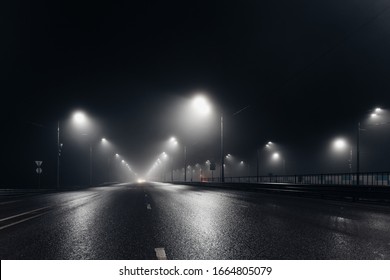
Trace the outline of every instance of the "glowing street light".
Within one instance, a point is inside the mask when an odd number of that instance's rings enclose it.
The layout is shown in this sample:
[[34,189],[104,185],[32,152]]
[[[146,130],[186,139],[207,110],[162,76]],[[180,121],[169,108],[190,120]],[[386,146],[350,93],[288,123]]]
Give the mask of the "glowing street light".
[[176,145],[178,144],[178,142],[175,137],[171,137],[169,141],[171,144]]
[[279,152],[275,152],[272,154],[272,158],[274,161],[278,161],[282,160],[283,168],[283,172],[285,176],[286,174],[286,166],[285,159],[281,156]]
[[[211,105],[207,98],[202,94],[198,94],[192,99],[191,103],[191,107],[193,111],[197,116],[201,116],[204,117],[210,115],[211,111]],[[184,146],[184,170],[186,170],[187,160],[187,146]],[[188,173],[184,172],[184,180],[186,183],[187,179],[187,174]],[[172,136],[172,141],[177,143],[176,139]],[[223,169],[221,169],[222,174],[223,176]],[[222,152],[221,157],[223,157],[223,153]],[[221,120],[221,125],[222,123],[222,118]]]
[[[257,181],[258,183],[259,181],[259,167],[260,163],[259,165],[260,158],[259,160],[260,154],[260,149],[261,148],[257,149],[257,157],[256,157],[257,159],[256,164],[257,164],[256,168],[256,172],[257,176],[256,175]],[[265,144],[265,148],[270,149],[271,149],[274,144],[272,143],[274,142],[269,141]]]
[[[198,95],[194,97],[192,104],[195,109],[200,115],[205,116],[210,114],[211,112],[211,106],[210,102],[206,99],[204,95]],[[220,173],[221,171],[221,180],[222,184],[225,180],[224,179],[224,158],[225,160],[224,151],[224,137],[223,118],[223,114],[224,113],[220,112],[220,147],[221,167]],[[238,111],[236,114],[247,108],[248,106]]]
[[[176,137],[172,136],[169,140],[170,147],[171,149],[173,144],[173,147],[176,147],[179,143]],[[187,148],[185,144],[183,148],[184,150],[184,169],[186,168],[187,164]],[[172,161],[171,166],[171,181],[173,181],[173,156],[171,160]],[[186,172],[184,172],[184,182],[186,182]]]
[[[173,151],[171,150],[176,149],[177,145],[178,145],[178,141],[177,141],[176,137],[172,136],[169,140],[168,142],[170,151]],[[171,156],[170,160],[171,162],[171,182],[173,182],[174,172],[173,167],[173,163],[174,161],[172,153]]]
[[[356,169],[357,185],[360,185],[360,134],[362,130],[360,122],[358,122],[357,128],[356,151]],[[373,110],[374,112],[370,115],[372,119],[377,119],[382,111],[383,110],[379,107],[377,107]]]
[[81,125],[85,124],[87,120],[87,118],[84,112],[78,111],[73,114],[73,120],[74,120],[76,124]]
[[352,147],[350,147],[347,141],[343,138],[337,138],[332,142],[333,149],[335,152],[340,153],[344,152],[349,149],[349,154],[350,156],[348,160],[350,172],[352,173]]
[[272,148],[271,147],[273,144],[274,143],[270,141],[265,145],[267,149],[268,148]]
[[[198,113],[203,116],[209,115],[211,112],[211,106],[209,102],[205,97],[204,95],[198,95],[194,97],[193,102],[192,101],[193,106]],[[221,175],[221,182],[224,182],[224,141],[223,137],[224,133],[223,126],[223,115],[221,111],[220,118],[220,133],[221,137],[220,138],[221,143],[220,147],[221,165],[221,171],[220,169]]]
[[[82,111],[76,111],[73,115],[73,120],[76,125],[80,127],[84,127],[86,125],[90,122],[86,114]],[[90,161],[89,168],[90,186],[92,186],[92,146],[91,142],[89,143]]]
[[[60,121],[58,121],[57,126],[57,188],[59,188],[60,184],[60,162],[61,150],[63,145],[60,141]],[[88,120],[85,113],[81,111],[77,111],[73,113],[72,118],[74,122],[77,126],[81,126],[86,124]],[[92,173],[91,166],[90,167],[90,178],[91,176],[91,171]]]
[[100,142],[102,147],[103,148],[108,152],[107,157],[107,171],[106,169],[107,175],[107,180],[109,181],[111,177],[111,172],[112,166],[111,168],[111,163],[114,157],[117,157],[116,154],[113,156],[111,150],[111,143],[107,138],[103,137]]
[[211,107],[210,104],[206,98],[202,95],[198,95],[193,99],[193,103],[192,104],[194,109],[200,114],[204,116],[209,115],[211,111]]
[[[160,155],[162,159],[158,158],[158,162],[160,163],[164,163],[164,161],[168,162],[169,158],[166,152],[162,152]],[[166,164],[165,164],[161,166],[162,170],[162,174],[163,172],[162,178],[165,183],[166,179]]]
[[333,143],[333,147],[337,150],[343,150],[347,147],[347,143],[345,139],[341,138],[336,138],[338,139],[335,139]]

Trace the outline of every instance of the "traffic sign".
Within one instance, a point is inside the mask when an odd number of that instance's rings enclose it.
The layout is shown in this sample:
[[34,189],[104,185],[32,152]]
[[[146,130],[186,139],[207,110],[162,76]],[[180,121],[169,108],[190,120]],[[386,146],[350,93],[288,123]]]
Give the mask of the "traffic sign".
[[210,166],[210,170],[216,170],[216,163],[211,163]]
[[38,167],[37,169],[36,167],[36,172],[37,174],[41,174],[43,170],[41,169],[43,168]]
[[39,167],[42,165],[43,161],[35,161],[36,165]]

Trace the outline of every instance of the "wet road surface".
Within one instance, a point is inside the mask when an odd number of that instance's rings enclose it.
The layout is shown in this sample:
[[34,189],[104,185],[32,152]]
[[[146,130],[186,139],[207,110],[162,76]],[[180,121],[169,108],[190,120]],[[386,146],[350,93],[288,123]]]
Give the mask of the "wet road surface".
[[159,258],[176,259],[390,259],[390,207],[357,204],[296,197],[272,195],[249,192],[157,183],[145,183],[143,184],[128,184],[91,188],[83,190],[50,193],[20,194],[10,195],[6,192],[0,192],[0,259],[155,259]]

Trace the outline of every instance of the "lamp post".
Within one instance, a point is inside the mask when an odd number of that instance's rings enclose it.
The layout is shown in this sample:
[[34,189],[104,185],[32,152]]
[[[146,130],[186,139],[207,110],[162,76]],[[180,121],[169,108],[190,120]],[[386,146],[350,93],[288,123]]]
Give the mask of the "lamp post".
[[[221,182],[225,182],[224,161],[224,116],[222,110],[220,112],[220,156],[221,166],[220,175],[221,179],[220,180]],[[207,99],[202,96],[203,95],[197,95],[193,100],[193,104],[196,109],[199,113],[203,115],[207,115],[209,114],[211,110],[211,106]],[[250,106],[246,106],[235,113],[232,115],[234,116],[240,113],[249,107]]]
[[89,166],[89,176],[90,174],[89,179],[90,177],[89,181],[89,185],[92,186],[92,153],[93,151],[92,144],[90,141],[89,154],[89,159],[90,157]]
[[[81,127],[86,125],[89,121],[87,117],[84,112],[80,111],[78,111],[73,114],[73,119],[76,124],[76,125],[81,126]],[[92,141],[93,140],[89,139],[89,185],[92,186],[93,171],[92,168],[92,156],[93,150],[92,145]],[[83,133],[82,135],[88,135],[87,133]]]
[[360,184],[360,135],[361,127],[360,122],[357,123],[356,146],[356,183],[358,187]]
[[[221,182],[224,182],[224,152],[224,123],[223,112],[221,112],[220,115],[220,154],[221,168],[220,172]],[[206,98],[205,98],[201,95],[197,95],[193,100],[193,104],[199,114],[206,115],[210,113],[211,109],[211,107],[209,103]],[[185,162],[186,164],[186,159]]]
[[258,184],[259,181],[259,153],[260,153],[259,149],[257,149],[256,164],[256,180]]
[[[363,130],[359,121],[357,125],[357,129],[356,150],[356,168],[357,184],[359,187],[360,183],[360,134],[362,130]],[[379,116],[382,111],[382,109],[378,107],[374,109],[370,116],[375,119],[376,118]]]
[[221,175],[221,181],[222,183],[225,182],[224,171],[224,138],[223,119],[223,114],[221,113],[220,121],[221,135],[220,134],[221,142]]
[[[175,147],[179,144],[179,143],[176,137],[171,137],[168,142],[169,142],[170,146],[170,148]],[[187,162],[187,146],[185,145],[183,146],[184,164],[184,170],[186,170]],[[171,162],[171,181],[173,181],[173,157],[172,155]],[[183,177],[185,183],[187,180],[187,175],[185,171]]]
[[57,133],[57,189],[59,188],[59,184],[60,168],[60,123],[58,120]]
[[[259,172],[260,158],[259,160],[260,154],[260,148],[258,148],[257,151],[256,167],[257,181],[258,183],[259,181]],[[267,148],[271,148],[271,147],[273,144],[274,143],[270,141],[269,140],[265,146]]]
[[174,175],[174,171],[173,167],[174,159],[173,155],[174,151],[174,148],[177,147],[178,143],[178,142],[175,137],[171,137],[168,142],[169,145],[169,149],[172,151],[171,156],[170,163],[171,171],[170,169],[171,177],[171,182],[173,182]]
[[[57,188],[61,187],[60,186],[60,158],[63,145],[64,144],[60,143],[60,122],[58,119],[57,124],[57,157],[56,184]],[[73,113],[73,119],[76,124],[77,125],[81,125],[85,123],[87,119],[84,113],[80,111],[77,111]]]
[[344,138],[336,138],[333,142],[333,148],[335,152],[342,152],[349,149],[349,153],[348,166],[351,174],[352,172],[352,148]]
[[282,157],[281,157],[279,152],[274,152],[272,155],[272,159],[275,161],[279,161],[281,158],[283,169],[283,174],[286,175],[286,166],[285,159]]
[[[108,150],[108,152],[110,155],[108,155],[107,160],[107,175],[106,173],[107,182],[111,181],[110,180],[110,169],[111,155],[111,154]],[[104,147],[109,148],[110,144],[110,143],[107,139],[103,137],[101,140],[102,147]]]

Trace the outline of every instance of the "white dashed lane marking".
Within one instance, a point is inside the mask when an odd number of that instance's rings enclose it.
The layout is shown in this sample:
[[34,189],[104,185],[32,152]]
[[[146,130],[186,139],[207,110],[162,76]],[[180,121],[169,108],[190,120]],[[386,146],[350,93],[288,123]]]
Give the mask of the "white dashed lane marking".
[[4,229],[20,223],[36,218],[45,214],[47,213],[42,213],[28,218],[12,223],[1,227],[0,226],[0,230],[3,230]]
[[32,210],[33,211],[24,212],[19,214],[4,218],[0,219],[0,222],[6,221],[7,220],[14,219],[14,218],[26,215],[43,210],[51,207],[48,206],[46,207],[44,207]]
[[12,200],[14,201],[10,201],[0,202],[0,205],[10,204],[13,203],[21,201],[22,200]]
[[165,249],[163,248],[155,248],[155,250],[156,256],[158,260],[167,260],[167,255],[166,257]]

